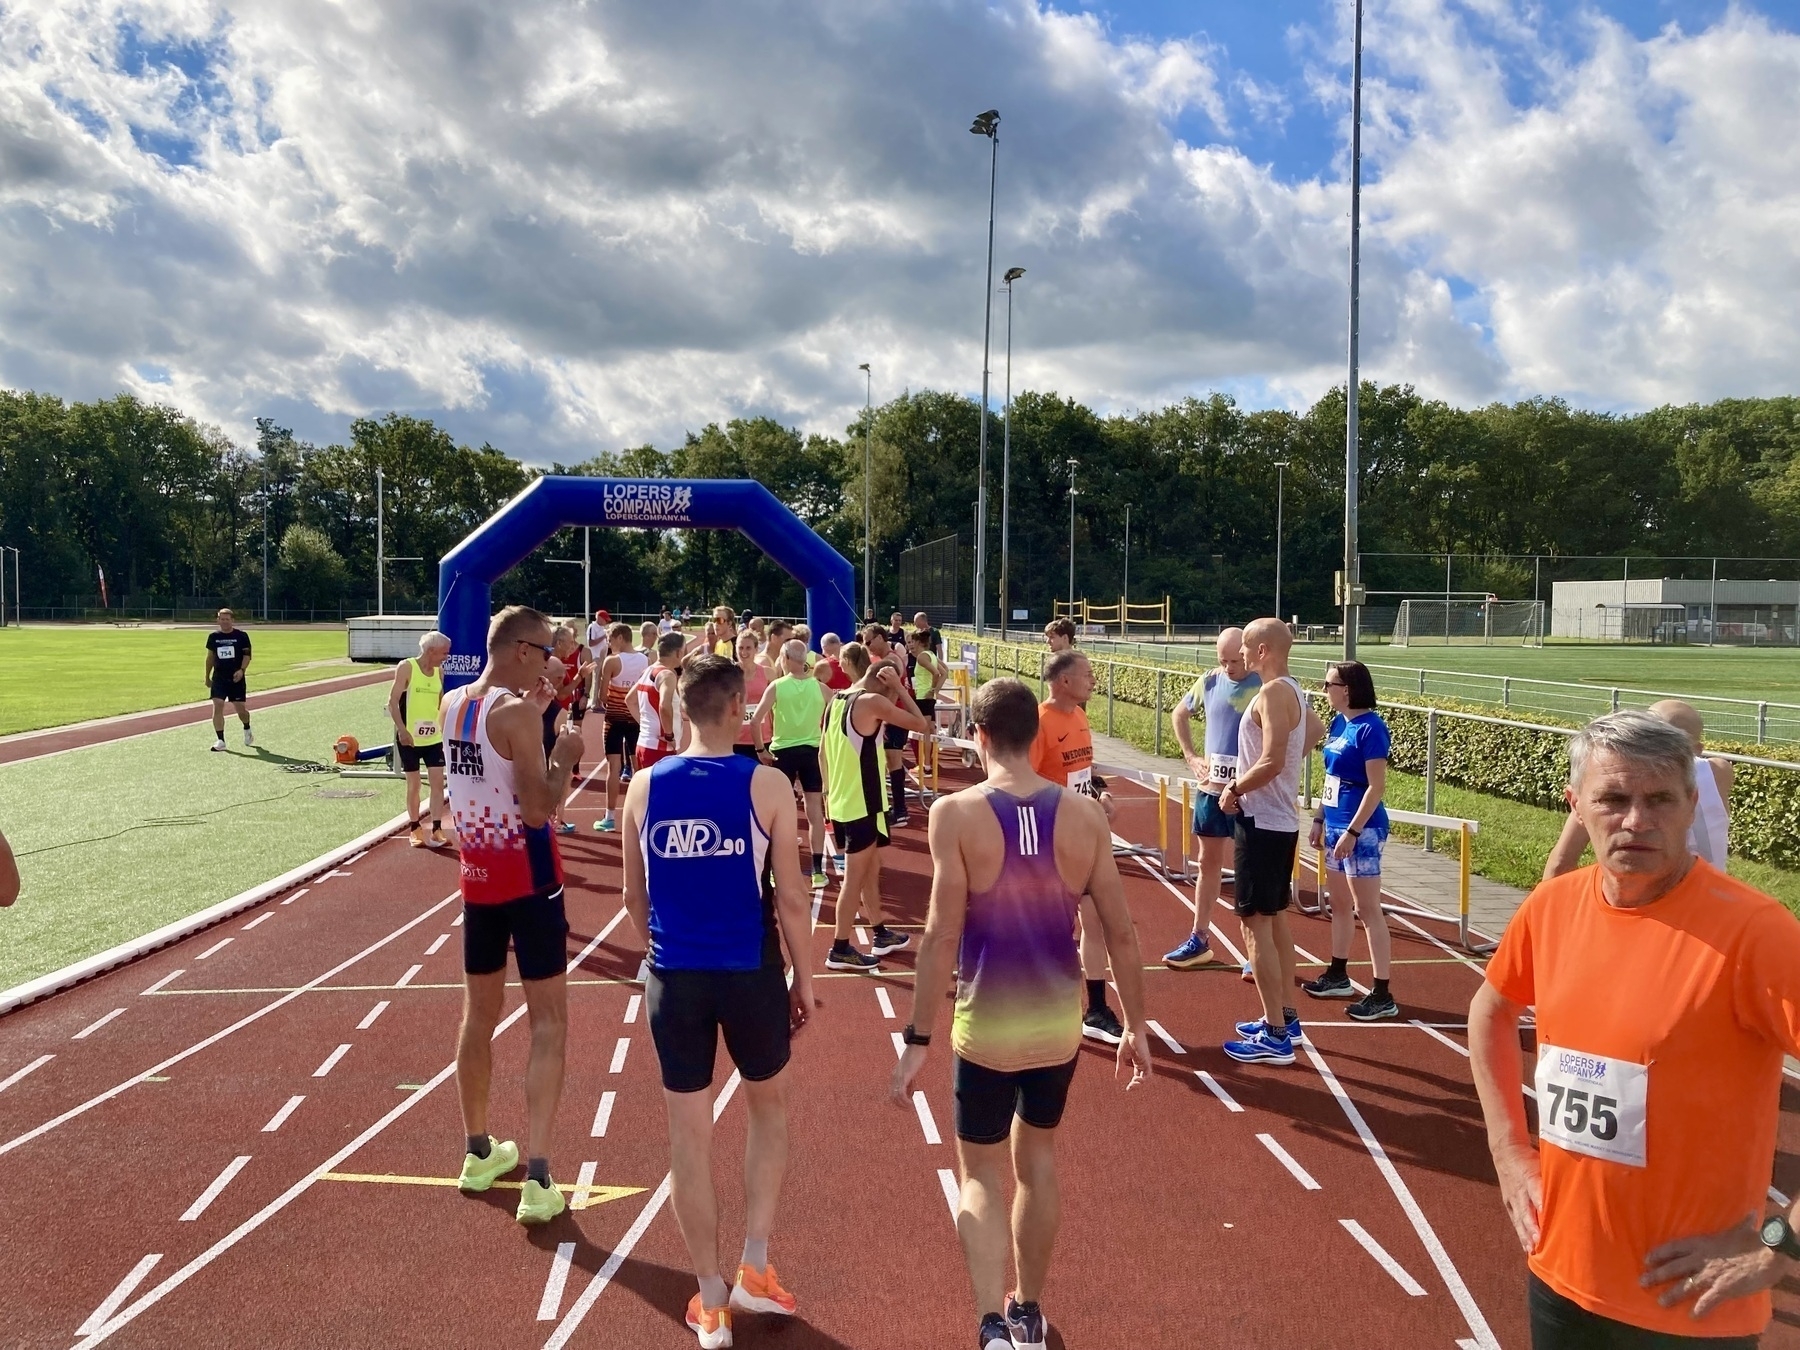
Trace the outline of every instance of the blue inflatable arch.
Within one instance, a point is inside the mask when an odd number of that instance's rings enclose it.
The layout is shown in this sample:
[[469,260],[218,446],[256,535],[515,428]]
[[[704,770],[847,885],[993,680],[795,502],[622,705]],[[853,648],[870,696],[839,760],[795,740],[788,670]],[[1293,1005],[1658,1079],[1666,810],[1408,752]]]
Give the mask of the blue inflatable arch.
[[805,588],[807,621],[815,644],[828,631],[849,637],[855,628],[855,580],[852,565],[762,485],[752,480],[641,480],[546,475],[534,481],[446,555],[440,565],[438,625],[453,643],[444,667],[446,689],[473,681],[484,663],[492,583],[563,526],[738,529]]

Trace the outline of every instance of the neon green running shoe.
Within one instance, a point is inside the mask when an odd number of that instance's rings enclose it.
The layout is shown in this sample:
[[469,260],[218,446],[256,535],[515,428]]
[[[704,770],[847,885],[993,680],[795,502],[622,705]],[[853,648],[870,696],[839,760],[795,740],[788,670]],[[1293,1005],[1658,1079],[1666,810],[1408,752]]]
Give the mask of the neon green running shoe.
[[513,1141],[494,1141],[490,1135],[490,1153],[485,1159],[466,1153],[458,1183],[459,1190],[468,1194],[485,1192],[500,1178],[517,1167],[519,1160],[518,1146]]
[[533,1179],[527,1178],[523,1185],[515,1217],[520,1224],[535,1225],[546,1223],[564,1212],[567,1203],[553,1182],[548,1186],[541,1185]]

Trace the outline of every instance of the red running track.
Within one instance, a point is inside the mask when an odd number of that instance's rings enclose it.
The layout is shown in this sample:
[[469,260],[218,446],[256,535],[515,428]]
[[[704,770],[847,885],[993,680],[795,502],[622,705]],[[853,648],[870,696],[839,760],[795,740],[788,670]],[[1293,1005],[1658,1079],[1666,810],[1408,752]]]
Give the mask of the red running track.
[[[569,841],[571,1054],[554,1158],[559,1182],[591,1184],[590,1202],[534,1233],[513,1223],[514,1191],[467,1199],[440,1182],[455,1176],[463,1143],[450,1071],[460,994],[454,860],[388,841],[331,875],[117,971],[14,1013],[0,1023],[0,1225],[10,1277],[0,1288],[0,1324],[17,1346],[692,1346],[680,1316],[694,1285],[666,1197],[667,1145],[655,1062],[633,976],[640,946],[619,906],[618,841],[592,833],[592,788],[569,811],[586,832]],[[1111,1053],[1087,1048],[1060,1137],[1064,1222],[1046,1301],[1054,1346],[1524,1346],[1523,1262],[1498,1203],[1460,1027],[1480,970],[1447,947],[1448,923],[1397,928],[1395,990],[1410,1020],[1365,1027],[1342,1020],[1341,1004],[1307,1006],[1309,1050],[1292,1068],[1237,1066],[1217,1047],[1255,1000],[1230,967],[1175,974],[1153,964],[1191,925],[1186,899],[1133,862],[1125,880],[1147,961],[1157,1076],[1130,1096],[1111,1077]],[[972,1302],[944,1190],[955,1166],[946,1057],[931,1065],[917,1111],[885,1102],[896,1034],[910,1006],[910,951],[879,976],[825,976],[821,1016],[795,1046],[789,1177],[772,1250],[803,1316],[785,1327],[740,1322],[739,1346],[947,1347],[972,1343]],[[888,895],[901,923],[923,923],[930,875],[922,828],[914,825],[888,853]],[[718,1160],[727,1259],[741,1237],[742,1106],[732,1096],[719,1111]],[[523,1135],[523,1019],[496,1038],[494,1130]],[[1775,1185],[1800,1189],[1800,1084],[1787,1083]],[[1800,1288],[1782,1289],[1767,1347],[1800,1346]],[[1154,801],[1127,788],[1117,825],[1132,839],[1154,835]],[[1325,955],[1326,924],[1299,918],[1300,946]],[[814,955],[823,961],[833,904],[826,896]],[[1220,908],[1215,936],[1237,941],[1235,921]]]

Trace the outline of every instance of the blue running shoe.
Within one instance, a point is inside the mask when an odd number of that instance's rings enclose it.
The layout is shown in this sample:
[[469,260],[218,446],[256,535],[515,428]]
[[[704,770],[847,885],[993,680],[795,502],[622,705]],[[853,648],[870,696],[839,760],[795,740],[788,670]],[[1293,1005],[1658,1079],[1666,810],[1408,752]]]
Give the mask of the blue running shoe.
[[1180,945],[1162,958],[1165,965],[1174,969],[1192,969],[1213,961],[1213,955],[1205,938],[1198,933],[1191,933]]
[[1268,1027],[1259,1025],[1256,1031],[1241,1040],[1224,1042],[1223,1050],[1234,1061],[1249,1063],[1264,1062],[1281,1065],[1293,1064],[1295,1057],[1292,1040],[1286,1035],[1275,1035]]
[[[1237,1023],[1235,1029],[1240,1038],[1248,1038],[1267,1026],[1266,1018],[1258,1018],[1253,1020]],[[1292,1041],[1297,1042],[1303,1039],[1300,1021],[1297,1017],[1286,1024],[1286,1036]]]
[[572,822],[564,821],[555,822],[554,828],[554,832],[559,835],[567,835],[575,833],[576,827]]
[[1020,1302],[1014,1294],[1009,1294],[1006,1303],[1005,1319],[1013,1350],[1046,1350],[1047,1334],[1046,1323],[1037,1302]]

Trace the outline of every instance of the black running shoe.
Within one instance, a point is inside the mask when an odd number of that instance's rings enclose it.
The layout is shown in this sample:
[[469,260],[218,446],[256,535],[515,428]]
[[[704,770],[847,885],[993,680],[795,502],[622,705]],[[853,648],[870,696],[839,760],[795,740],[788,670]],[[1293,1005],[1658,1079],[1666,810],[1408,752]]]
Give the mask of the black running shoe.
[[1355,991],[1347,975],[1334,975],[1327,971],[1314,980],[1303,983],[1301,987],[1306,994],[1315,998],[1326,999],[1335,998],[1347,999],[1355,997]]
[[978,1332],[978,1350],[1010,1350],[1014,1343],[1011,1338],[1007,1321],[1001,1314],[990,1313],[983,1316]]
[[1083,1036],[1115,1046],[1122,1042],[1124,1028],[1110,1007],[1102,1006],[1087,1013],[1083,1019]]
[[827,969],[840,971],[869,972],[879,968],[880,962],[877,957],[864,953],[847,944],[834,945],[827,957],[825,963]]
[[908,936],[895,932],[884,924],[875,927],[871,933],[871,953],[877,958],[907,947],[910,941]]
[[1017,1350],[1045,1350],[1047,1333],[1045,1320],[1036,1301],[1021,1303],[1010,1293],[1007,1300],[1005,1319],[1011,1338],[1010,1344]]
[[1399,1017],[1400,1010],[1391,995],[1378,995],[1371,993],[1347,1008],[1346,1013],[1351,1019],[1366,1022]]

